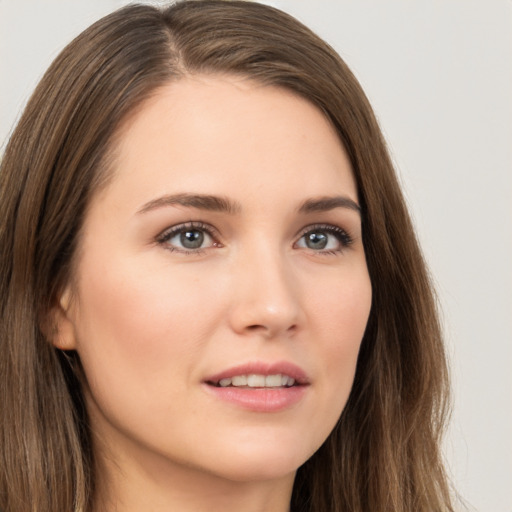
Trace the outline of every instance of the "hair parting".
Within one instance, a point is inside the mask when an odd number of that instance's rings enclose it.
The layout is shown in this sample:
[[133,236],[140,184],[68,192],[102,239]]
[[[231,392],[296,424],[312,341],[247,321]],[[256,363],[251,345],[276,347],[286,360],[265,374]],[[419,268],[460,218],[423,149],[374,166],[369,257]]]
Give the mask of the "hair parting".
[[81,370],[78,355],[57,350],[48,340],[49,320],[60,290],[73,279],[73,264],[80,246],[80,231],[91,196],[111,179],[114,170],[116,137],[123,123],[162,86],[190,75],[211,74],[238,76],[268,86],[287,88],[317,106],[329,118],[350,158],[358,188],[366,257],[373,290],[372,308],[362,345],[350,398],[333,432],[314,456],[298,469],[292,497],[292,510],[299,512],[425,512],[453,510],[439,445],[448,413],[448,376],[435,296],[385,143],[370,104],[353,74],[333,49],[292,17],[271,7],[245,1],[195,0],[179,2],[164,8],[133,4],[101,19],[76,38],[57,57],[37,87],[7,145],[0,169],[0,385],[0,510],[15,512],[93,511],[95,492],[95,462],[80,381]]

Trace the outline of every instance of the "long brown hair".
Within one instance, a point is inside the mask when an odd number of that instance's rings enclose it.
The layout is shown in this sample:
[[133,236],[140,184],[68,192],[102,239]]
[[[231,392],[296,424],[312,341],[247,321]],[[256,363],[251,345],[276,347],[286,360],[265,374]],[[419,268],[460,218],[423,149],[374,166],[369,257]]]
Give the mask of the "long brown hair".
[[266,85],[288,88],[316,105],[330,119],[350,157],[362,207],[364,245],[373,291],[373,301],[350,398],[333,432],[316,454],[298,470],[292,497],[292,510],[299,512],[452,511],[439,446],[447,409],[447,369],[434,298],[429,278],[380,129],[362,88],[339,56],[323,41],[290,16],[270,7],[243,1],[202,0],[180,2],[164,9],[139,5],[123,8],[95,23],[64,49],[41,80],[6,148],[0,172],[0,455],[0,510],[12,512],[91,511],[95,477],[89,427],[76,372],[77,356],[57,350],[47,341],[45,319],[59,290],[70,278],[81,226],[91,194],[109,177],[109,153],[118,125],[160,86],[188,75],[218,73],[245,76]]

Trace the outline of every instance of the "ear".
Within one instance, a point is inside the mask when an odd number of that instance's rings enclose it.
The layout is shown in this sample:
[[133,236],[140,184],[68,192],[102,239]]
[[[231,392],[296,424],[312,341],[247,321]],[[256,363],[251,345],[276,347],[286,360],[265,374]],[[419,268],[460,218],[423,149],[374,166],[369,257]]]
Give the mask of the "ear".
[[72,313],[72,293],[69,285],[63,291],[56,302],[51,308],[42,326],[43,331],[46,337],[51,343],[55,347],[62,350],[76,350],[76,339],[75,328],[71,313]]

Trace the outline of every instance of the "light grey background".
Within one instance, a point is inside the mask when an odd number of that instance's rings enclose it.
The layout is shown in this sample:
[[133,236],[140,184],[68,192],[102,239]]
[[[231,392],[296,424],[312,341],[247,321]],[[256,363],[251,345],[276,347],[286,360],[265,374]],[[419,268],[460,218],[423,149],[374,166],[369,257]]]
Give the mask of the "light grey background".
[[[394,158],[437,286],[443,310],[455,390],[455,409],[445,451],[456,488],[474,510],[482,512],[512,512],[512,120],[512,2],[508,0],[420,0],[358,0],[277,0],[268,2],[298,17],[333,45],[356,73],[376,110]],[[0,148],[4,143],[37,80],[64,44],[98,17],[128,2],[120,0],[0,0]]]

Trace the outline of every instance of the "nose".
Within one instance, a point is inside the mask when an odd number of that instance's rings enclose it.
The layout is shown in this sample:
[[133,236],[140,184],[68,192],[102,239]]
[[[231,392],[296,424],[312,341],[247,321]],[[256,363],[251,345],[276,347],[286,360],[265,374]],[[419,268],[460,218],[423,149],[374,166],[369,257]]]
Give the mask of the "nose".
[[232,329],[239,334],[248,335],[258,335],[268,339],[289,336],[299,328],[302,316],[302,310],[298,283],[286,258],[277,251],[266,250],[248,255],[241,255],[232,274],[232,305],[230,313],[230,321]]

